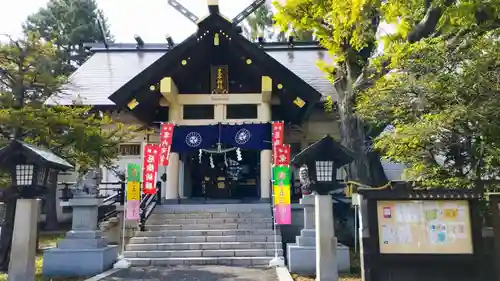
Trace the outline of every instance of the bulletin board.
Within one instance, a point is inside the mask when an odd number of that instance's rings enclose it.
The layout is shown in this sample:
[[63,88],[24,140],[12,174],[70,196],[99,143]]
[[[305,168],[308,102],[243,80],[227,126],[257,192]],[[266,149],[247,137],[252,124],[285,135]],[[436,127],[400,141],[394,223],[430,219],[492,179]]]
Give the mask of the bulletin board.
[[402,201],[377,201],[378,228],[380,251],[381,254],[473,254],[473,249],[469,203],[467,200],[460,200],[450,201],[428,200]]

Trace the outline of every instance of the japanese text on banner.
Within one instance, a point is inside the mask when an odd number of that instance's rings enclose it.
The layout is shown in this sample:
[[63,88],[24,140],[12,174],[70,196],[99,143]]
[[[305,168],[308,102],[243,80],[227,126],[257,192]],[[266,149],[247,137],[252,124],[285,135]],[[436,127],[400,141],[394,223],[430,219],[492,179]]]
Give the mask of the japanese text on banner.
[[290,146],[288,145],[284,144],[282,145],[278,145],[274,146],[275,151],[274,152],[273,157],[274,155],[274,165],[279,165],[288,166],[290,163]]
[[127,181],[130,182],[134,181],[136,182],[140,182],[140,175],[141,169],[139,164],[129,163],[127,166]]
[[275,221],[276,224],[281,225],[291,224],[291,205],[289,204],[278,204],[280,205],[276,205],[274,209]]
[[[290,174],[290,167],[286,165],[277,165],[273,167],[273,185],[274,203],[275,209],[274,209],[276,221],[274,222],[277,224],[291,224],[291,205]],[[281,162],[287,162],[286,160]]]
[[156,194],[156,176],[157,174],[160,150],[159,146],[155,144],[146,144],[144,150],[143,176],[143,194]]
[[160,140],[160,148],[159,165],[162,166],[168,166],[168,163],[169,155],[172,143],[172,139],[174,130],[174,124],[172,123],[162,123],[161,125]]
[[140,182],[138,181],[129,181],[130,182],[127,182],[126,190],[127,188],[126,195],[127,201],[139,200],[140,202]]
[[126,205],[126,220],[135,220],[135,221],[139,220],[140,216],[140,200],[131,200],[133,201],[128,201]]
[[284,134],[284,123],[283,121],[280,121],[276,122],[272,122],[272,146],[281,145],[283,144]]
[[126,203],[125,201],[126,206],[125,213],[126,211],[125,220],[139,220],[140,192],[140,180],[141,170],[139,164],[129,163],[127,166],[127,174],[126,197]]
[[290,167],[288,166],[276,166],[274,167],[273,168],[273,185],[277,186],[284,185],[290,185],[290,178],[291,180],[290,173]]
[[274,204],[275,206],[280,205],[290,205],[291,203],[290,185],[284,185],[276,186],[277,185],[273,186],[274,198]]

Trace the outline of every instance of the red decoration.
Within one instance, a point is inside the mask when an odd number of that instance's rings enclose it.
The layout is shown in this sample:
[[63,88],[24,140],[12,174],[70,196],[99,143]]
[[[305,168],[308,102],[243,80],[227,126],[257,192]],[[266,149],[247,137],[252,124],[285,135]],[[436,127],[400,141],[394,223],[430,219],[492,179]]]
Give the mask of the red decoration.
[[283,144],[284,134],[284,122],[282,121],[278,121],[276,122],[272,122],[272,144],[273,148],[277,145],[281,145]]
[[273,147],[275,151],[273,155],[274,155],[274,164],[277,165],[282,165],[286,166],[290,165],[290,145],[277,145]]
[[174,124],[172,123],[162,123],[161,125],[160,140],[160,148],[159,165],[162,166],[168,166],[168,162],[174,129]]
[[143,176],[143,194],[156,194],[156,176],[157,174],[160,150],[159,146],[155,144],[146,144],[144,150]]

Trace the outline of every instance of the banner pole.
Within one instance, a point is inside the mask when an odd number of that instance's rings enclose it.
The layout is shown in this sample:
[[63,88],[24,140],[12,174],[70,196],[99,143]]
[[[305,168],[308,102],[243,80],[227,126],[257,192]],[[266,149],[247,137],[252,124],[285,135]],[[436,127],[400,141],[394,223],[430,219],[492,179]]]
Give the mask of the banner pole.
[[[123,210],[122,217],[122,242],[121,253],[122,257],[125,250],[125,238],[126,220],[126,213],[127,207],[126,207],[128,203],[126,193],[126,189],[125,189]],[[127,189],[127,186],[126,187]]]
[[[285,262],[283,258],[278,258],[277,233],[277,225],[276,214],[277,208],[275,204],[276,200],[275,199],[276,195],[274,189],[275,180],[274,175],[274,168],[276,164],[274,160],[276,155],[273,155],[272,154],[271,165],[271,198],[272,202],[271,203],[273,216],[274,234],[274,242],[275,256],[269,263],[270,267],[274,266],[275,267],[281,267],[285,266]],[[273,154],[275,153],[274,144],[274,126],[275,122],[273,121],[271,122],[272,130],[272,135],[271,137]],[[280,143],[283,143],[283,132],[281,132],[280,137]]]
[[125,269],[130,267],[131,265],[129,261],[124,257],[125,247],[125,242],[126,218],[127,205],[128,203],[127,198],[128,182],[128,178],[125,184],[125,190],[122,191],[126,194],[123,194],[123,208],[121,220],[122,225],[121,242],[121,252],[118,258],[118,260],[113,266],[114,269]]
[[271,192],[272,196],[271,201],[272,199],[271,204],[273,207],[273,219],[274,229],[273,227],[274,233],[274,240],[275,256],[276,261],[278,258],[277,236],[277,232],[276,213],[275,198],[275,194],[273,186],[274,186],[274,181],[275,183],[273,176],[274,178],[273,172],[274,166],[272,163],[271,168],[271,177],[272,175],[271,184]]
[[[281,267],[285,266],[285,263],[283,258],[279,258],[278,253],[277,229],[276,214],[275,197],[276,196],[274,190],[273,185],[274,187],[274,180],[272,177],[271,184],[271,194],[272,194],[271,198],[272,202],[271,203],[273,207],[272,209],[273,211],[273,220],[274,230],[273,228],[274,234],[274,241],[275,257],[269,262],[269,266],[272,267],[272,266],[277,267]],[[275,165],[271,165],[271,169],[273,169]]]

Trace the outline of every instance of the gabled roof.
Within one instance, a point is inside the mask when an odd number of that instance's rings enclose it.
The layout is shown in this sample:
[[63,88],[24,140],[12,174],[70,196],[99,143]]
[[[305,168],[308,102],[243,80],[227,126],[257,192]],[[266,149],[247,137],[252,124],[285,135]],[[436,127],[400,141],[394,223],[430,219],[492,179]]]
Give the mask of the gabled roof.
[[[190,58],[192,62],[205,61],[218,64],[220,59],[226,57],[231,60],[240,60],[244,57],[252,58],[252,65],[238,71],[252,71],[253,75],[271,76],[276,85],[283,83],[285,87],[279,87],[282,109],[286,114],[290,115],[288,119],[293,122],[298,121],[309,114],[316,103],[324,96],[334,96],[334,88],[323,72],[317,67],[316,62],[321,59],[331,60],[323,49],[319,47],[317,43],[301,44],[296,44],[292,47],[281,44],[256,44],[249,41],[236,31],[231,23],[218,14],[211,14],[199,23],[199,30],[177,46],[161,48],[158,44],[133,48],[129,45],[122,44],[95,51],[94,55],[70,77],[70,83],[64,90],[64,94],[48,99],[47,104],[59,104],[68,105],[76,103],[86,105],[116,105],[124,108],[133,99],[138,98],[148,102],[150,107],[156,103],[148,96],[141,97],[141,89],[151,83],[158,83],[163,76],[176,75],[182,79],[192,74],[184,72],[187,68],[180,67],[182,58]],[[219,32],[225,36],[227,50],[213,57],[211,51],[214,47],[209,37]],[[292,102],[298,97],[305,101],[305,106],[295,107]],[[288,101],[283,106],[283,97]],[[151,111],[147,107],[141,110]],[[143,108],[145,103],[141,103]]]
[[[148,45],[143,49],[136,49],[134,44],[121,44],[115,47],[111,45],[109,50],[101,49],[94,50],[94,54],[69,78],[70,82],[59,95],[50,97],[45,103],[49,105],[71,105],[79,100],[82,105],[108,106],[116,105],[108,97],[122,87],[139,73],[155,62],[169,50],[165,46],[148,50]],[[324,96],[331,96],[335,99],[335,91],[331,82],[326,77],[324,72],[317,67],[317,60],[331,61],[326,51],[319,48],[314,49],[288,48],[264,48],[265,52],[290,70]],[[161,44],[150,44],[153,46]]]

